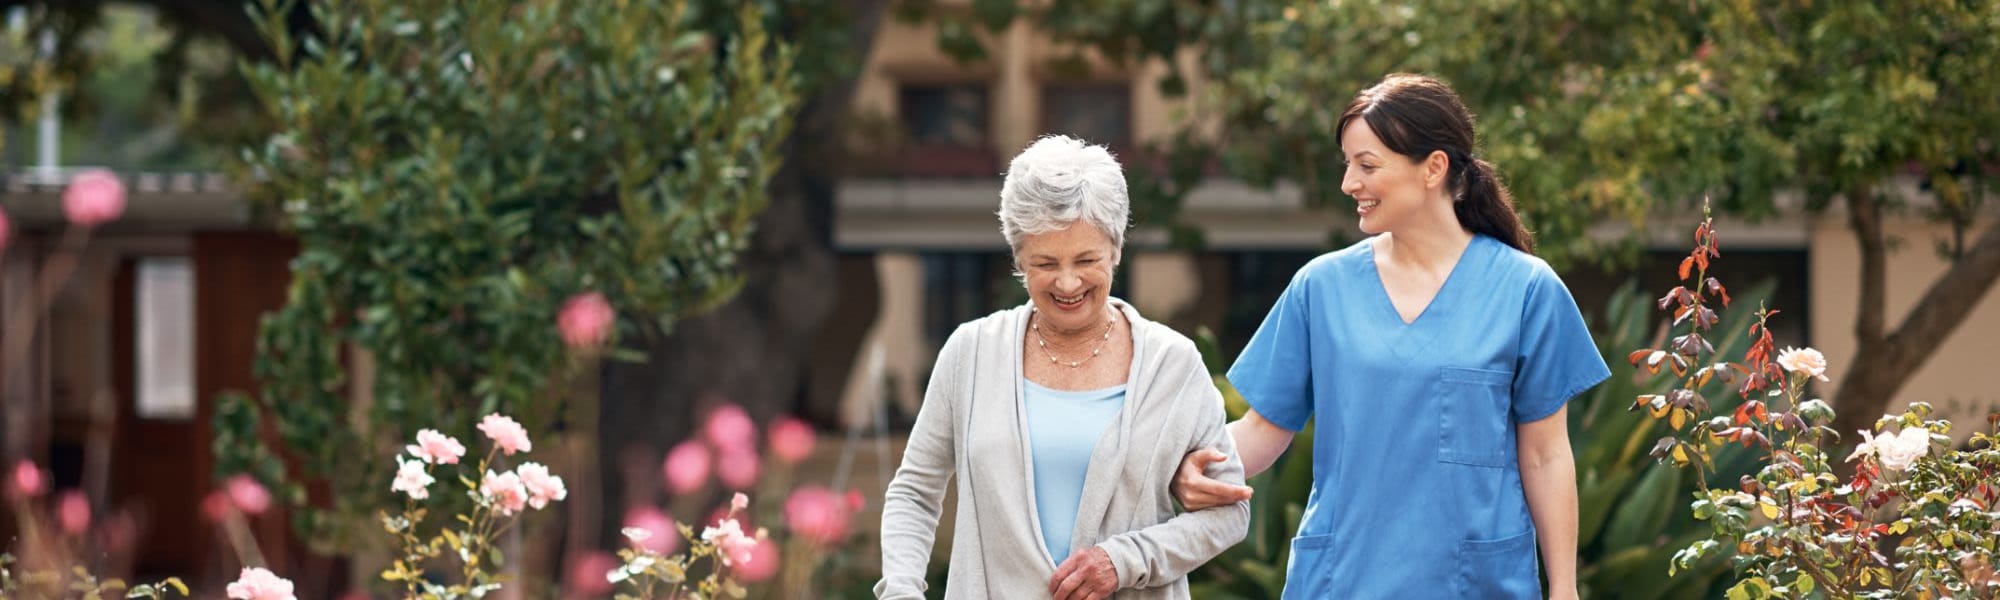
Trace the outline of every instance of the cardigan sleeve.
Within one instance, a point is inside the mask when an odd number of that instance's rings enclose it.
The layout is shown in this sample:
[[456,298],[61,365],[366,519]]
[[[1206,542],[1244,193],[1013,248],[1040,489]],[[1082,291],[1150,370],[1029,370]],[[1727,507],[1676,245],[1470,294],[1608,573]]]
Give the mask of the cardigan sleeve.
[[[1113,536],[1097,545],[1105,549],[1117,572],[1120,589],[1156,587],[1174,582],[1244,539],[1248,532],[1250,517],[1248,501],[1177,514],[1163,523]],[[1169,368],[1185,373],[1176,390],[1165,392],[1190,395],[1184,404],[1195,414],[1196,424],[1181,454],[1203,448],[1217,448],[1228,456],[1226,460],[1209,466],[1207,475],[1220,481],[1241,485],[1244,481],[1244,468],[1225,426],[1223,399],[1203,366],[1193,345],[1182,340],[1174,350],[1192,359],[1168,361]]]
[[939,354],[900,465],[885,493],[881,526],[882,578],[873,589],[878,599],[923,598],[927,584],[925,578],[947,485],[955,470],[957,407],[964,399],[964,385],[976,329],[962,325],[947,341]]

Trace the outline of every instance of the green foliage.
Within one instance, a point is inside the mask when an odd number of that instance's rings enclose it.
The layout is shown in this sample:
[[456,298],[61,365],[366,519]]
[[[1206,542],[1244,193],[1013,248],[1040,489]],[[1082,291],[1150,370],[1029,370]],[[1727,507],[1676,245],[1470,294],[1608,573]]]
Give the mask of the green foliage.
[[[1196,112],[1179,122],[1220,124],[1220,138],[1181,135],[1162,154],[1215,157],[1227,176],[1256,183],[1296,182],[1311,203],[1337,203],[1343,166],[1334,127],[1341,106],[1385,74],[1399,71],[1429,73],[1453,84],[1479,119],[1480,155],[1498,164],[1546,258],[1557,264],[1630,256],[1630,242],[1598,243],[1582,233],[1604,220],[1640,225],[1655,212],[1685,209],[1706,195],[1729,213],[1759,218],[1779,211],[1775,190],[1800,190],[1816,210],[1834,193],[1883,188],[1888,175],[1917,167],[1941,200],[1933,215],[1964,229],[1999,179],[1981,166],[2000,162],[1999,130],[2000,62],[2000,2],[1705,2],[1454,1],[1362,2],[1138,0],[1058,3],[1029,15],[1058,38],[1124,62],[1163,59],[1193,49],[1197,73],[1175,73],[1162,89],[1196,91]],[[1191,183],[1207,176],[1208,161],[1173,161],[1161,190],[1135,189],[1135,203],[1158,203],[1167,221]],[[902,12],[959,24],[944,33],[989,24],[968,14],[922,10],[931,3],[905,0]],[[951,43],[977,43],[969,33]]]
[[[730,17],[709,12],[694,24],[684,2],[639,1],[535,3],[360,0],[312,3],[313,33],[297,35],[282,19],[290,3],[266,0],[255,15],[274,60],[241,65],[273,133],[241,156],[257,197],[279,211],[282,227],[301,242],[286,306],[262,321],[256,374],[265,387],[257,398],[307,479],[325,479],[335,494],[332,512],[306,512],[310,539],[340,547],[388,501],[389,463],[355,458],[430,426],[468,440],[476,418],[507,411],[537,435],[559,425],[563,371],[571,359],[554,325],[558,309],[573,294],[600,291],[619,312],[621,333],[667,330],[677,319],[724,301],[740,284],[733,258],[746,244],[797,102],[792,48],[772,41],[753,6]],[[357,406],[347,397],[353,349],[366,350],[375,361],[371,404]],[[237,428],[234,440],[255,440],[249,408],[220,408],[216,429]],[[250,465],[245,446],[229,448],[219,465]]]
[[[1314,425],[1309,422],[1294,438],[1289,448],[1269,469],[1245,482],[1256,490],[1252,497],[1250,531],[1245,540],[1223,552],[1189,577],[1193,597],[1232,599],[1278,598],[1283,590],[1291,542],[1299,527],[1305,505],[1312,488],[1312,454]],[[1213,380],[1224,396],[1227,415],[1231,421],[1240,418],[1250,407],[1225,377],[1228,364],[1213,333],[1204,328],[1196,333],[1195,340]]]

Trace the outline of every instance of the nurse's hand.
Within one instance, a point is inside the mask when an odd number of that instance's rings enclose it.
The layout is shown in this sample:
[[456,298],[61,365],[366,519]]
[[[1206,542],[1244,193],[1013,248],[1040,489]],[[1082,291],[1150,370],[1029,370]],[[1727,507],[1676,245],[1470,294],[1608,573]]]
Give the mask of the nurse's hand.
[[1091,546],[1083,551],[1073,554],[1057,568],[1048,589],[1055,600],[1094,600],[1108,597],[1112,592],[1116,591],[1118,583],[1116,569],[1106,551],[1097,546]]
[[1232,504],[1250,499],[1253,489],[1247,486],[1225,483],[1208,477],[1205,472],[1208,465],[1226,460],[1228,455],[1211,448],[1204,448],[1190,453],[1184,458],[1170,485],[1170,492],[1186,510],[1191,512],[1217,506]]

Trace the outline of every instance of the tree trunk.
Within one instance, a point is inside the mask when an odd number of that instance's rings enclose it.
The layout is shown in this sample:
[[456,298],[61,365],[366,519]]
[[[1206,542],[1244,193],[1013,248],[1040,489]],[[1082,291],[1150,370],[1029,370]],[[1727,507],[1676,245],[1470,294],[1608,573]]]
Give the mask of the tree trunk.
[[1882,416],[1899,390],[1992,289],[2000,274],[2000,224],[1992,225],[1928,289],[1893,331],[1884,332],[1886,286],[1886,249],[1881,228],[1882,209],[1870,191],[1849,192],[1849,224],[1859,240],[1862,254],[1861,300],[1856,317],[1857,350],[1851,367],[1843,374],[1833,404],[1838,414],[1833,426],[1850,443],[1857,437],[1856,431],[1871,430],[1877,418]]

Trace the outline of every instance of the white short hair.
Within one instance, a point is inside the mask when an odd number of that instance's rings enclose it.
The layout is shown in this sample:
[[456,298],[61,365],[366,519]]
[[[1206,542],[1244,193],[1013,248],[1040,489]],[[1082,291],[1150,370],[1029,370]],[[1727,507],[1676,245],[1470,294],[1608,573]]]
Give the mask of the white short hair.
[[1121,254],[1130,212],[1127,184],[1120,165],[1106,148],[1063,135],[1050,135],[1038,140],[1013,159],[1004,179],[998,213],[1002,232],[1012,251],[1018,252],[1023,236],[1060,230],[1080,221],[1096,227],[1112,241],[1115,253]]

